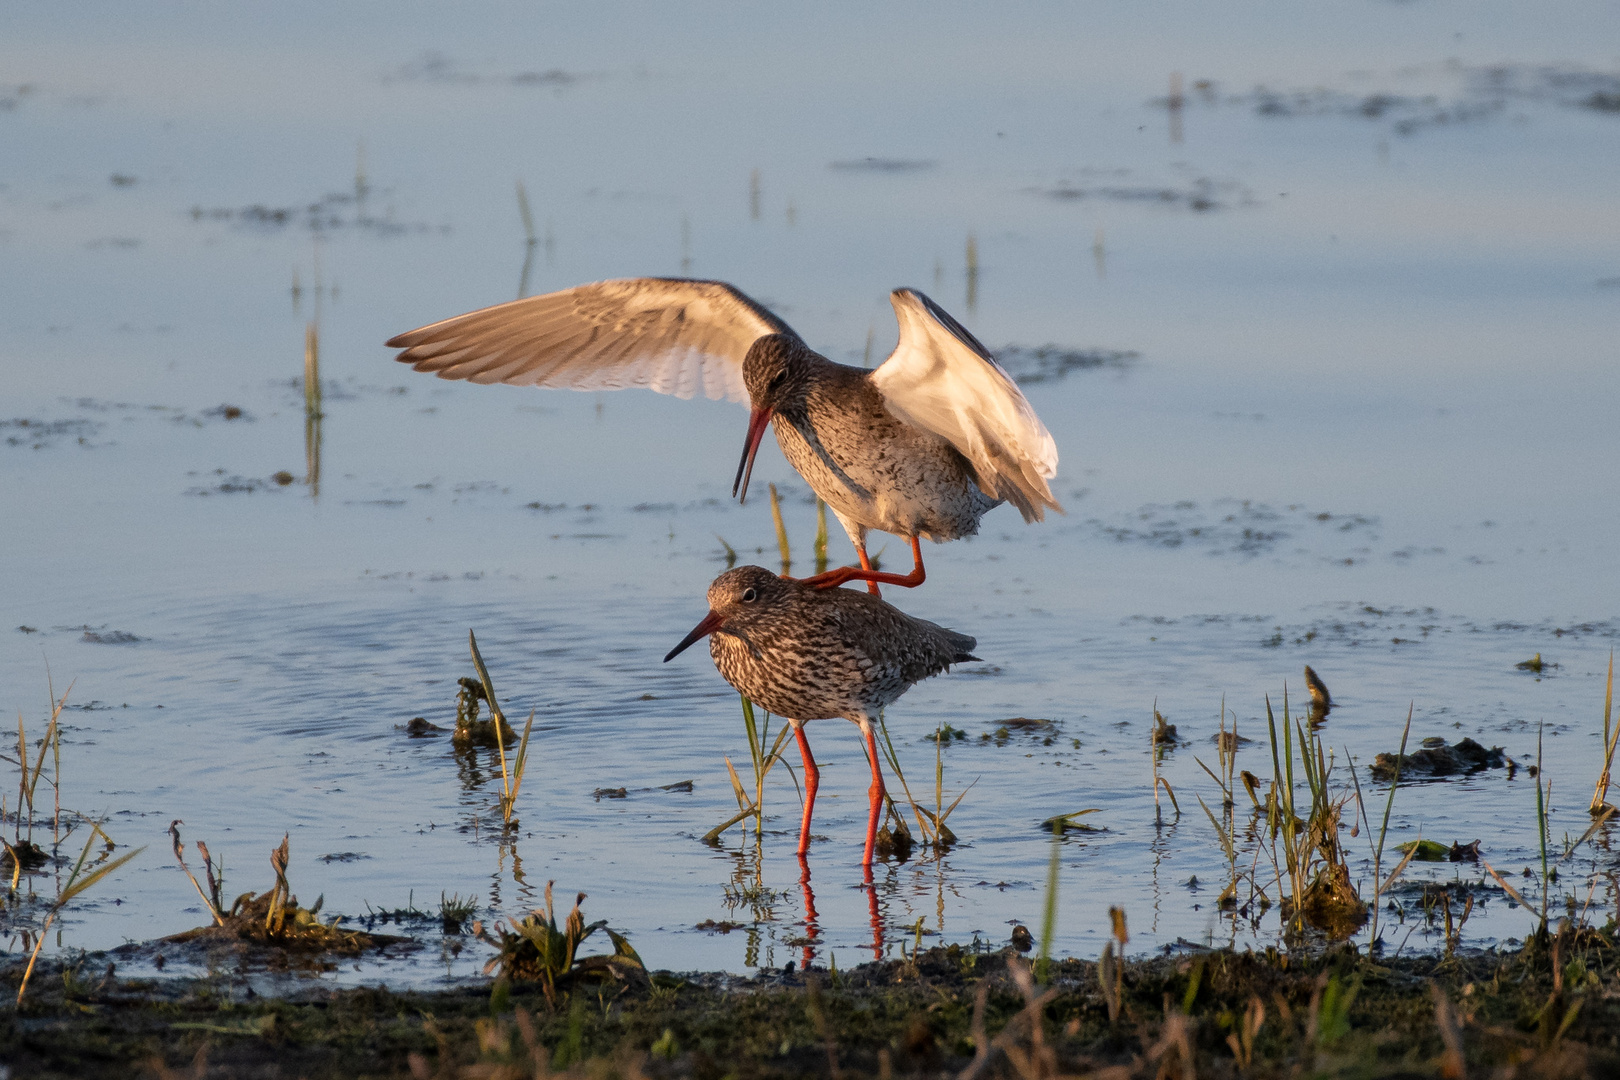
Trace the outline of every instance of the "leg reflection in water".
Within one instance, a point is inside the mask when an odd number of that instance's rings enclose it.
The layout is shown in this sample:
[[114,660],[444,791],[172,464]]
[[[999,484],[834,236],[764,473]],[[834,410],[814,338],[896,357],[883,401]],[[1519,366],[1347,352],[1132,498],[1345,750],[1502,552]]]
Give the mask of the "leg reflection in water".
[[799,859],[801,870],[800,882],[805,906],[805,926],[802,968],[808,972],[815,957],[815,947],[820,941],[818,916],[815,906],[815,898],[811,884],[809,864],[807,857],[801,853]]
[[[821,943],[819,921],[812,884],[808,857],[801,854],[799,858],[801,872],[800,881],[805,913],[803,922],[805,926],[802,965],[803,969],[809,970],[816,956],[816,947]],[[871,867],[867,865],[863,869],[863,889],[867,894],[869,906],[869,919],[872,932],[872,949],[874,959],[882,960],[884,947],[884,925]]]
[[877,893],[873,880],[872,865],[868,862],[864,867],[864,886],[869,902],[870,923],[873,931],[873,954],[874,960],[882,961],[884,944],[883,923]]

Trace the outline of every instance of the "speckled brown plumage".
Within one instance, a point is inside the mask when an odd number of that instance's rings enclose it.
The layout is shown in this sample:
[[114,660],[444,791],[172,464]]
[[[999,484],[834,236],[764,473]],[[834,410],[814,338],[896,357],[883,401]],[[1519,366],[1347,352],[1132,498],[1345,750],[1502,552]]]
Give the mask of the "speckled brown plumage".
[[816,589],[750,565],[721,574],[708,589],[709,608],[725,620],[711,635],[710,651],[717,669],[735,688],[773,713],[799,721],[840,717],[856,722],[873,718],[917,682],[946,670],[950,664],[973,660],[974,639],[906,614],[877,597],[847,589]]
[[801,856],[807,850],[818,772],[802,730],[805,721],[840,716],[858,724],[867,741],[873,769],[864,864],[870,866],[883,790],[871,725],[879,711],[899,698],[916,682],[946,670],[951,664],[974,660],[975,639],[902,612],[875,596],[841,588],[820,589],[752,565],[726,571],[708,589],[710,613],[665,659],[669,660],[704,635],[710,635],[711,656],[722,676],[748,698],[793,724],[804,760],[806,795],[799,847]]
[[1002,501],[984,494],[967,459],[945,438],[901,421],[890,411],[867,370],[837,364],[813,352],[796,338],[781,334],[762,337],[752,345],[743,367],[752,402],[773,408],[777,441],[788,461],[833,510],[857,547],[862,547],[869,529],[942,542],[976,534],[980,518]]

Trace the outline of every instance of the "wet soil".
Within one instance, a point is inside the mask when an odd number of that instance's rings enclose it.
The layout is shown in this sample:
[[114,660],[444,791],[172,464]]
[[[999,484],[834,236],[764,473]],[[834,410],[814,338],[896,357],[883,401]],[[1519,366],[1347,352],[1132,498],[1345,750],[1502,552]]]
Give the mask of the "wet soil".
[[[847,971],[791,970],[745,979],[727,975],[654,973],[650,982],[576,990],[549,1007],[537,985],[485,983],[436,992],[317,988],[284,997],[260,997],[240,978],[129,980],[103,974],[104,956],[36,973],[22,1008],[0,1017],[0,1056],[16,1076],[529,1077],[557,1070],[594,1077],[851,1076],[1393,1076],[1613,1076],[1620,1070],[1620,978],[1612,928],[1535,936],[1518,952],[1372,960],[1350,948],[1310,954],[1187,951],[1120,964],[1117,1018],[1093,962],[1053,962],[1047,986],[1030,988],[1027,964],[1013,953],[944,947]],[[21,972],[13,966],[0,981],[14,989]]]

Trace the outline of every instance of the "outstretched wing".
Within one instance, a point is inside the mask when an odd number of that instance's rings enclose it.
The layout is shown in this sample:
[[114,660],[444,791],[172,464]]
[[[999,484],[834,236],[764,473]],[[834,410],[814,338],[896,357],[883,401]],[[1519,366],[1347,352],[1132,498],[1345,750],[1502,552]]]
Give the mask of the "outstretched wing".
[[771,333],[795,334],[785,323],[736,288],[722,282],[684,279],[637,278],[605,281],[507,303],[451,318],[394,337],[386,345],[403,349],[397,360],[447,379],[586,390],[642,387],[688,399],[701,389],[708,398],[748,401],[740,367],[752,342]]
[[1046,507],[1062,512],[1046,481],[1056,476],[1058,457],[1053,439],[1015,383],[970,332],[926,296],[913,289],[899,289],[890,293],[901,331],[896,349],[871,375],[890,409],[900,420],[942,436],[964,455],[974,468],[980,488],[993,498],[1004,499],[1017,507],[1027,521],[1043,519]]

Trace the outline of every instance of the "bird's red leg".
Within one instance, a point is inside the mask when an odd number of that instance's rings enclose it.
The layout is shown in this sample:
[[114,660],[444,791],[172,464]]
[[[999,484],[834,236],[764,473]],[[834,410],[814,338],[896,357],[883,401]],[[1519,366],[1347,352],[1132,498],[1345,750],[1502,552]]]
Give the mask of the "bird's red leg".
[[[873,568],[864,541],[856,545],[857,552],[862,570],[866,573],[873,573]],[[871,595],[881,597],[879,583],[868,578],[867,580],[868,590]]]
[[919,537],[908,538],[914,558],[914,569],[907,575],[873,571],[863,546],[858,548],[863,568],[844,567],[811,577],[798,580],[802,583],[820,589],[837,587],[855,579],[872,583],[871,592],[877,593],[875,582],[909,588],[915,587],[925,583],[926,575],[922,560]]
[[795,725],[795,735],[801,752],[805,779],[805,795],[801,831],[797,852],[800,857],[807,855],[810,839],[810,831],[813,808],[819,783],[819,770],[815,762],[803,730],[803,724]]
[[875,737],[870,725],[863,725],[874,779],[868,793],[870,805],[865,847],[862,864],[869,869],[873,861],[873,856],[885,791],[879,764],[878,749],[875,742]]

